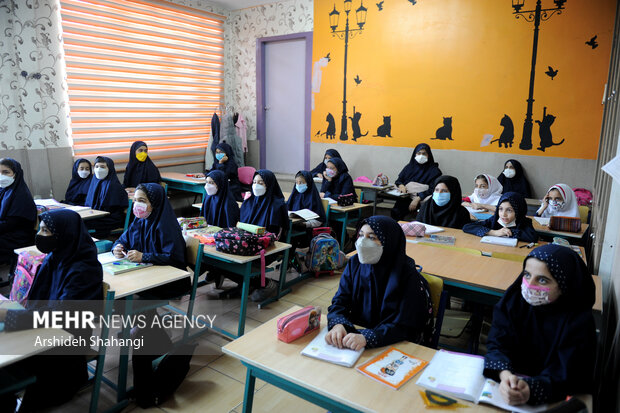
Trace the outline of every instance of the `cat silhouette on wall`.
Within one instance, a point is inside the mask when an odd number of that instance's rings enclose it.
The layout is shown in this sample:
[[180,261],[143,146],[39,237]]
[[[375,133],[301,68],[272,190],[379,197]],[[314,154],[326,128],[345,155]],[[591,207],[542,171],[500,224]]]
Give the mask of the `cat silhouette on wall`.
[[326,120],[328,124],[327,129],[325,133],[327,139],[335,139],[336,131],[336,127],[335,120],[332,114],[328,113],[326,117]]
[[391,115],[389,116],[383,116],[383,124],[378,127],[377,130],[377,135],[373,135],[376,137],[392,137],[391,134]]
[[444,140],[453,140],[452,135],[452,117],[443,117],[443,126],[437,129],[436,132],[436,136],[435,138],[431,138],[431,140],[435,139]]
[[355,141],[359,138],[368,135],[368,130],[365,134],[361,134],[361,129],[359,124],[360,118],[361,120],[362,115],[361,113],[356,111],[355,106],[353,108],[353,113],[354,113],[353,117],[348,117],[351,121],[353,134],[353,139],[351,140]]
[[514,138],[514,127],[513,123],[511,119],[508,115],[504,114],[504,115],[500,122],[500,126],[504,128],[499,138],[494,140],[490,141],[490,143],[499,142],[499,147],[501,148],[503,143],[505,146],[505,148],[512,147]]
[[543,117],[542,121],[538,120],[535,121],[539,126],[540,147],[536,148],[539,150],[544,152],[546,148],[554,146],[560,145],[564,143],[565,139],[563,139],[559,142],[554,142],[552,133],[551,128],[556,118],[555,116],[546,113],[547,107],[544,107],[543,113]]

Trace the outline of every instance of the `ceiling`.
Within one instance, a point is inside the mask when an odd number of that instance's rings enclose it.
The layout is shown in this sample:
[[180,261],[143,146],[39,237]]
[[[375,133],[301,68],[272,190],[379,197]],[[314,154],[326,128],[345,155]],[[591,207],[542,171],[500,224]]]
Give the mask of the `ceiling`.
[[276,0],[210,0],[210,2],[224,8],[228,10],[235,10],[242,9],[275,2]]

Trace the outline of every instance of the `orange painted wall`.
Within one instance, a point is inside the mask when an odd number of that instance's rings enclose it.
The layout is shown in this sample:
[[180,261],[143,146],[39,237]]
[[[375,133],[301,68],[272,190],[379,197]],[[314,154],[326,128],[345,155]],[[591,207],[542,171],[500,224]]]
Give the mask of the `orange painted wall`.
[[[603,111],[601,103],[608,71],[616,3],[612,0],[567,0],[563,13],[541,23],[535,81],[533,119],[542,120],[543,105],[556,119],[551,129],[555,143],[565,139],[563,144],[539,151],[539,126],[534,124],[532,136],[533,149],[526,151],[519,149],[526,109],[532,50],[533,24],[514,17],[510,0],[418,0],[414,6],[407,0],[383,0],[383,10],[379,11],[375,0],[363,2],[368,11],[364,30],[349,41],[347,84],[347,116],[352,116],[353,105],[361,114],[360,131],[369,134],[352,142],[351,120],[348,120],[349,141],[339,141],[343,87],[344,41],[332,35],[329,25],[329,13],[334,7],[334,0],[314,0],[314,18],[313,63],[329,53],[331,59],[321,72],[320,92],[314,94],[315,106],[312,112],[312,141],[354,144],[412,147],[423,140],[435,148],[588,159],[596,159]],[[497,142],[481,148],[484,134],[492,134],[496,140],[502,132],[500,121],[505,113],[513,120],[515,137],[512,148],[499,148]],[[452,141],[432,140],[444,117],[452,117]],[[374,137],[385,115],[391,115],[392,137]],[[336,126],[336,140],[328,140],[325,135],[327,113],[334,115]],[[335,5],[340,14],[339,30],[344,28],[345,15],[342,0],[336,0]],[[349,23],[356,28],[354,11],[360,6],[360,0],[354,0]],[[597,34],[598,47],[593,49],[584,43]],[[559,71],[553,80],[546,73],[548,65]],[[525,9],[534,9],[535,0],[525,0]],[[553,0],[542,0],[543,7],[553,7]],[[362,80],[359,85],[353,80],[357,75]]]

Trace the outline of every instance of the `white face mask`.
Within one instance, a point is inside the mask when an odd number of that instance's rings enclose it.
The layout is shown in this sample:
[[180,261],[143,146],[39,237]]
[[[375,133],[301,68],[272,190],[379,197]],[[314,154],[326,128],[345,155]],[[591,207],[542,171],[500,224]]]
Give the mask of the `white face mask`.
[[516,227],[516,225],[515,220],[514,220],[507,224],[500,218],[499,217],[497,222],[503,227],[506,228]]
[[415,159],[419,164],[424,164],[428,161],[428,157],[424,155],[417,155],[416,154]]
[[557,211],[562,210],[565,205],[565,202],[559,202],[554,200],[550,200],[549,203],[549,207]]
[[13,184],[15,179],[14,177],[10,177],[5,175],[0,175],[0,188],[6,188]]
[[329,159],[324,159],[324,161],[323,161],[326,166],[329,161]]
[[84,179],[90,176],[90,171],[84,170],[78,170],[78,172],[77,172],[80,178]]
[[508,168],[506,168],[503,172],[506,178],[512,178],[514,177],[516,173],[514,169]]
[[488,195],[488,189],[486,188],[475,188],[474,191],[474,193],[477,197],[482,198],[486,198]]
[[108,169],[100,168],[95,168],[95,176],[100,180],[105,179],[108,175]]
[[266,188],[264,185],[258,184],[253,184],[252,187],[253,194],[258,197],[263,196],[266,192]]
[[217,192],[217,186],[214,184],[206,184],[205,187],[206,193],[209,195],[215,195]]
[[359,259],[362,264],[376,264],[380,259],[382,255],[383,251],[383,246],[378,244],[371,240],[365,237],[361,237],[357,239],[355,244]]

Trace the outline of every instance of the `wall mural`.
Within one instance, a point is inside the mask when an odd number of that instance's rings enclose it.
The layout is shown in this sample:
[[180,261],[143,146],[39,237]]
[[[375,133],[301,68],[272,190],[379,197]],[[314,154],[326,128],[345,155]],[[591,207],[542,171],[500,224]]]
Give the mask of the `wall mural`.
[[312,141],[402,147],[412,147],[425,140],[434,148],[588,159],[596,159],[603,111],[602,99],[607,78],[616,6],[616,1],[558,0],[384,0],[377,2],[354,0],[315,0],[312,83]]

